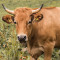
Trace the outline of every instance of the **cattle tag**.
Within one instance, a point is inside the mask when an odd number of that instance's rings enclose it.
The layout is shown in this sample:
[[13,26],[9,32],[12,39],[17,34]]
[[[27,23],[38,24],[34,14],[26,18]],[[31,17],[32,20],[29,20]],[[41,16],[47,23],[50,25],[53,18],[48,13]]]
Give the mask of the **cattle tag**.
[[41,14],[38,16],[37,16],[35,20],[38,21],[42,20],[43,19],[43,15]]
[[36,18],[36,22],[37,21],[40,19]]
[[12,20],[8,20],[10,24],[12,21]]

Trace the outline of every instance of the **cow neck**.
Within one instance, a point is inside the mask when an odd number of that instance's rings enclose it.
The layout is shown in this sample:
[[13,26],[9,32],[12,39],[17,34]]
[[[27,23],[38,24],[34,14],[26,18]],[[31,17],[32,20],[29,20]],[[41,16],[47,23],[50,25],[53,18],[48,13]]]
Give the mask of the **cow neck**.
[[[38,46],[37,39],[36,41],[37,37],[36,39],[37,33],[37,29],[35,25],[33,25],[31,35],[29,39],[29,43],[28,41],[30,48]],[[37,43],[36,44],[36,45],[33,44]]]

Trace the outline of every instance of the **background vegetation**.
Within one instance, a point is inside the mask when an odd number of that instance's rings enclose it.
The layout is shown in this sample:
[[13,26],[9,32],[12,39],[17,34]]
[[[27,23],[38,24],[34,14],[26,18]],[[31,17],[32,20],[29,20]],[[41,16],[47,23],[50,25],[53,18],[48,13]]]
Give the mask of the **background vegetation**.
[[[6,24],[6,23],[2,21],[2,16],[6,15],[7,14],[9,13],[5,12],[1,5],[2,3],[8,8],[12,10],[13,10],[18,7],[26,7],[35,8],[39,8],[42,3],[44,3],[44,7],[56,7],[54,6],[59,7],[60,7],[60,0],[0,0],[0,60],[29,60],[30,58],[29,54],[26,52],[24,52],[20,51],[20,48],[23,48],[19,42],[18,43],[16,34],[15,25],[13,24]],[[54,49],[54,51],[52,57],[53,60],[60,60],[60,53],[59,49]],[[43,60],[43,56],[44,58],[43,54],[39,59]]]

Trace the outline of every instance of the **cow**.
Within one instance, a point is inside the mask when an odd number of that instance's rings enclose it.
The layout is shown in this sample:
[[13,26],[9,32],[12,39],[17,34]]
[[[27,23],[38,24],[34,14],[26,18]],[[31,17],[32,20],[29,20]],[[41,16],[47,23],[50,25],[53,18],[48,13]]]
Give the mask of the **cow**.
[[[23,44],[27,47],[27,50],[31,56],[31,60],[37,60],[39,56],[41,56],[44,52],[44,60],[51,60],[52,53],[54,48],[60,48],[60,7],[52,7],[42,8],[43,5],[42,4],[40,8],[33,8],[35,9],[25,7],[17,8],[13,11],[14,10],[10,10],[8,9],[3,5],[2,5],[6,12],[7,12],[13,15],[14,18],[11,18],[13,16],[9,15],[9,17],[8,16],[4,16],[2,17],[3,21],[5,20],[5,22],[10,19],[15,23],[16,27],[16,30],[19,42]],[[9,18],[9,19],[4,19],[6,18]]]

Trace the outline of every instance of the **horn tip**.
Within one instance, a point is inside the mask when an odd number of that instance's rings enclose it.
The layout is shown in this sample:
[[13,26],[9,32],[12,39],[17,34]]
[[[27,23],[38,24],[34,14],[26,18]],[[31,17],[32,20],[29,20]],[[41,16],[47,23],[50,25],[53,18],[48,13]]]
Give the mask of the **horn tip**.
[[6,9],[3,3],[2,5],[4,9]]
[[4,4],[1,5],[4,6]]
[[40,11],[41,10],[44,4],[43,3],[40,7]]

